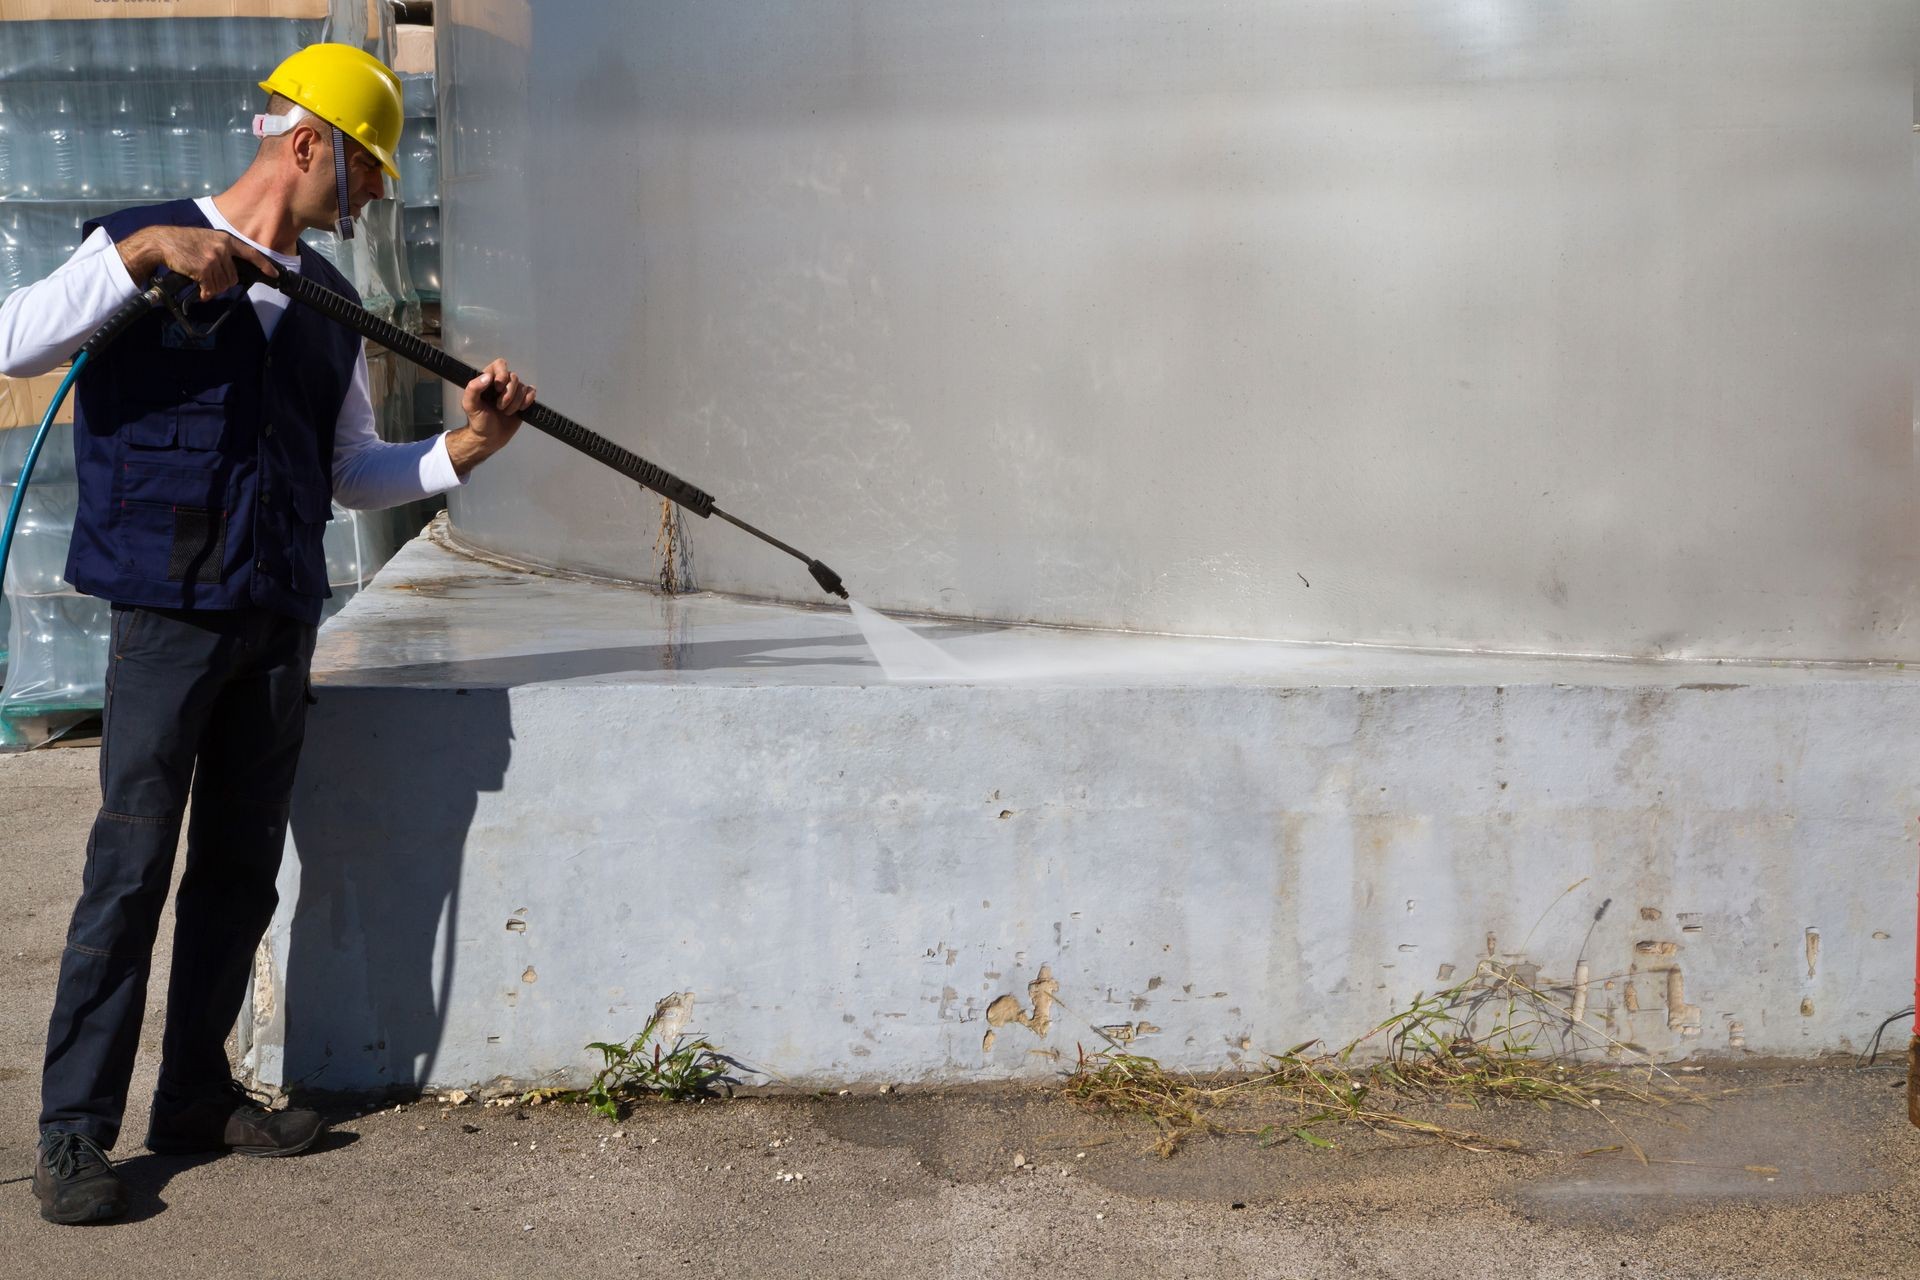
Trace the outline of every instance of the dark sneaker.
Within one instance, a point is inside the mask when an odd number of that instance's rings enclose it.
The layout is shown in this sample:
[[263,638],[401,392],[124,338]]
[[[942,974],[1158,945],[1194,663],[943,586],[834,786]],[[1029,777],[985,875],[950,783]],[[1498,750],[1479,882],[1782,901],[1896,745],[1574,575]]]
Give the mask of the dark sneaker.
[[82,1134],[55,1131],[41,1136],[31,1189],[41,1204],[41,1216],[52,1223],[79,1224],[107,1221],[124,1215],[127,1206],[124,1186],[101,1147]]
[[264,1097],[254,1094],[237,1082],[231,1082],[223,1093],[188,1101],[156,1092],[145,1147],[156,1154],[230,1152],[250,1156],[267,1157],[293,1155],[308,1148],[321,1132],[321,1119],[315,1111],[297,1108],[269,1110]]

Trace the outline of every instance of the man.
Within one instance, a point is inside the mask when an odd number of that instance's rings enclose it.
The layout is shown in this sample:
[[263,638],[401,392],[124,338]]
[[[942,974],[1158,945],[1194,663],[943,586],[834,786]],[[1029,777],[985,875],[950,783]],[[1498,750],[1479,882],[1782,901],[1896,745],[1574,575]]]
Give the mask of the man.
[[223,1044],[241,1005],[253,954],[271,916],[306,705],[308,671],[327,580],[321,537],[333,497],[360,509],[390,506],[448,490],[510,440],[535,393],[497,359],[462,392],[467,424],[426,443],[388,445],[376,439],[360,338],[263,284],[239,290],[236,260],[268,276],[297,270],[352,298],[351,285],[297,237],[311,227],[352,235],[352,218],[397,175],[393,160],[403,118],[400,83],[388,68],[355,47],[321,44],[296,52],[261,85],[270,95],[256,160],[231,188],[214,197],[126,210],[90,223],[84,245],[59,270],[0,305],[0,372],[31,376],[62,361],[163,266],[199,282],[186,321],[155,311],[94,357],[78,381],[74,436],[80,498],[66,578],[114,606],[100,758],[102,795],[59,976],[42,1082],[41,1138],[32,1184],[44,1218],[64,1224],[105,1220],[125,1212],[125,1192],[108,1159],[124,1115],[154,942],[190,789],[192,801],[160,1066],[146,1146],[155,1152],[224,1151],[280,1156],[307,1149],[321,1129],[313,1111],[262,1109],[233,1078]]

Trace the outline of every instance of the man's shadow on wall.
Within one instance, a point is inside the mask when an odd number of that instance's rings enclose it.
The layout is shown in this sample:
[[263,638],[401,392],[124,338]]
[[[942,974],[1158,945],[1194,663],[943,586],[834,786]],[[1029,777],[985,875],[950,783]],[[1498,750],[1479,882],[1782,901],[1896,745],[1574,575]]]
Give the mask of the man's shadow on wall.
[[292,849],[282,877],[283,915],[291,908],[284,977],[271,1021],[279,1027],[282,1083],[290,1090],[407,1096],[430,1084],[477,1083],[436,1076],[459,945],[461,876],[481,796],[505,787],[515,739],[510,690],[527,683],[632,673],[863,665],[871,662],[858,632],[805,638],[739,639],[626,646],[332,672],[312,705],[291,814]]

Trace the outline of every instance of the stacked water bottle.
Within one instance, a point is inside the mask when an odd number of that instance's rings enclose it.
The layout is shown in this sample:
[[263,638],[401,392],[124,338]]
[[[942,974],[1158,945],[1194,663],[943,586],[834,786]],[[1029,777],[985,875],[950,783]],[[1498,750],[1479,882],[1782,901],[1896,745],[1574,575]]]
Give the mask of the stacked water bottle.
[[[213,194],[235,179],[256,152],[250,121],[263,104],[257,81],[286,55],[323,37],[323,21],[268,17],[124,18],[0,22],[0,296],[48,275],[77,249],[86,220],[128,205]],[[32,741],[101,707],[110,617],[105,603],[73,592],[62,576],[76,502],[70,427],[56,427],[41,453],[12,548],[4,584],[12,609],[6,682],[0,697],[0,741]],[[370,529],[338,508],[326,534],[336,610],[391,553],[392,538],[383,522]],[[0,430],[0,503],[10,499],[33,429]],[[331,236],[309,238],[337,262]]]
[[[6,568],[5,588],[10,608],[7,679],[0,700],[0,743],[34,742],[99,706],[109,631],[109,613],[105,602],[76,593],[64,579],[64,565],[77,502],[70,423],[54,427],[43,450],[26,495]],[[0,432],[0,501],[10,502],[33,430],[24,428]]]
[[402,74],[406,117],[397,161],[400,172],[399,193],[404,210],[404,234],[412,283],[424,303],[440,302],[440,209],[435,80],[433,74]]
[[[402,218],[401,230],[412,287],[422,305],[424,334],[429,342],[439,343],[440,263],[440,166],[437,132],[437,98],[431,27],[400,26],[396,34],[396,66],[402,82],[405,119],[397,160]],[[416,371],[409,374],[411,386],[396,411],[407,414],[418,440],[439,432],[448,388],[435,376]],[[412,536],[439,505],[437,499],[400,516],[400,537]]]

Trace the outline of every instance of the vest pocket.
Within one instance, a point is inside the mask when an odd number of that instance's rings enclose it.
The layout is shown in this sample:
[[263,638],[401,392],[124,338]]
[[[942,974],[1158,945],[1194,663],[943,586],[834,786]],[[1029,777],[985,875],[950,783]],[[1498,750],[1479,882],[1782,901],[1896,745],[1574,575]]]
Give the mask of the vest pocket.
[[222,580],[225,560],[225,513],[195,508],[175,507],[172,511],[172,536],[167,575],[167,581],[217,584]]
[[180,583],[218,584],[224,580],[226,564],[226,511],[218,509],[127,500],[121,504],[119,527],[121,554],[127,568],[140,578]]
[[294,518],[290,523],[291,545],[289,549],[290,585],[296,593],[323,598],[330,596],[324,544],[325,527],[332,517],[332,504],[328,495],[304,489],[295,489],[290,494],[290,508]]
[[117,549],[124,569],[143,580],[216,585],[226,577],[226,512],[224,476],[217,473],[130,461],[122,463],[115,523]]
[[197,388],[160,398],[150,398],[152,393],[130,392],[128,408],[134,415],[122,430],[126,442],[137,449],[177,449],[211,451],[221,448],[226,429],[227,405],[232,383]]

